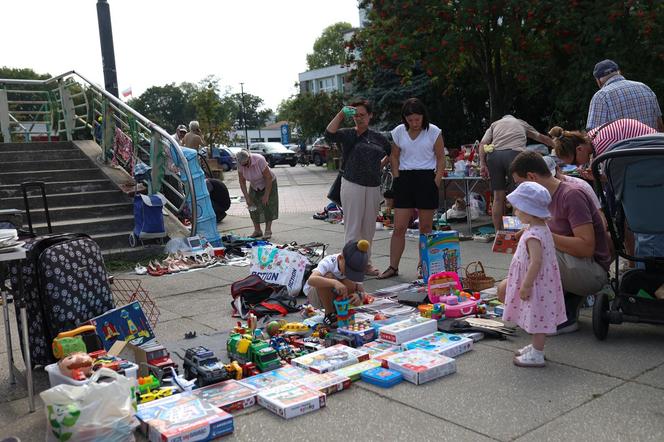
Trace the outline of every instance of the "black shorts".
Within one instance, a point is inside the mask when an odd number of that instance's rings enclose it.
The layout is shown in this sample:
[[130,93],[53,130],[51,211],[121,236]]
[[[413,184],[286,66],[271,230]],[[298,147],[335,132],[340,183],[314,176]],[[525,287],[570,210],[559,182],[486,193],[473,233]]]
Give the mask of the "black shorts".
[[434,210],[438,208],[439,204],[439,190],[435,183],[435,174],[434,170],[400,170],[399,177],[394,179],[392,189],[394,193],[394,208],[412,208],[430,210]]
[[511,175],[509,173],[510,166],[515,157],[520,153],[520,151],[509,149],[504,150],[497,150],[492,152],[487,155],[487,167],[489,171],[491,191],[507,191],[509,192],[514,189],[514,182]]

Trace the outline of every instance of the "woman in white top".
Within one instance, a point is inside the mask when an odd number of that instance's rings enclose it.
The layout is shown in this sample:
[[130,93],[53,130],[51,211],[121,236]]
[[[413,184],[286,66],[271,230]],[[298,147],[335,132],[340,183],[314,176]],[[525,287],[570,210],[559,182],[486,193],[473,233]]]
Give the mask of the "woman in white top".
[[[390,159],[393,176],[393,187],[395,212],[393,233],[390,246],[390,266],[380,275],[379,279],[389,278],[398,275],[398,267],[405,245],[405,234],[414,208],[419,210],[419,233],[430,233],[432,229],[434,211],[439,207],[439,189],[445,168],[444,147],[441,129],[430,123],[424,104],[418,98],[409,98],[402,107],[402,123],[391,131],[393,142]],[[418,266],[418,276],[421,277],[421,262]]]

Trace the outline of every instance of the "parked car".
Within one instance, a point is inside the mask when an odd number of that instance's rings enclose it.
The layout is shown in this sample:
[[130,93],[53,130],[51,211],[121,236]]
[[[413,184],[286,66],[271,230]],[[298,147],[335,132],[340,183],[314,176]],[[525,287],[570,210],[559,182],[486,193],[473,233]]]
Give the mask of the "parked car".
[[288,164],[292,167],[297,166],[297,158],[295,153],[287,149],[283,144],[276,142],[263,142],[259,143],[252,143],[249,150],[253,153],[258,153],[264,156],[271,168],[279,164]]
[[313,163],[317,166],[321,166],[327,162],[330,149],[330,146],[327,142],[324,137],[320,137],[314,141],[311,150],[311,156]]
[[237,162],[234,154],[228,147],[224,146],[218,147],[212,147],[212,158],[217,160],[217,162],[221,165],[223,170],[226,171],[235,170],[237,167]]

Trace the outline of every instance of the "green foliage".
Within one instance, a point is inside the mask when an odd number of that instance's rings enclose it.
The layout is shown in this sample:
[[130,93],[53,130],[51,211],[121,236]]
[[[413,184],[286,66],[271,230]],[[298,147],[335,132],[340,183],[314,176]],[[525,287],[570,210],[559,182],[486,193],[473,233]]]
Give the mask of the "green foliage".
[[278,108],[277,115],[277,119],[289,121],[294,123],[303,138],[312,138],[321,135],[324,131],[331,118],[343,107],[344,98],[342,94],[338,92],[322,93],[317,94],[305,93],[293,96],[286,100],[282,101]]
[[0,67],[0,78],[11,79],[28,79],[41,80],[48,79],[52,77],[50,74],[38,74],[33,70],[29,68],[12,68],[5,66]]
[[198,121],[206,144],[212,145],[227,144],[229,140],[228,133],[230,129],[230,114],[227,107],[224,106],[219,91],[219,80],[213,76],[209,76],[200,82],[198,86],[191,96],[191,101],[195,108]]
[[150,120],[162,127],[171,133],[175,132],[177,125],[182,124],[187,124],[190,120],[194,119],[195,111],[193,106],[188,106],[190,96],[186,95],[182,88],[172,83],[162,86],[154,86],[149,88],[143,93],[139,97],[129,100],[128,104]]
[[312,70],[340,64],[343,64],[345,60],[344,43],[343,34],[352,29],[351,23],[343,22],[338,22],[324,29],[320,37],[314,42],[313,53],[306,55],[308,69]]
[[225,102],[229,109],[230,113],[234,120],[233,125],[237,130],[243,129],[243,108],[246,115],[246,123],[248,129],[263,127],[270,118],[273,110],[269,109],[260,110],[264,102],[260,97],[247,93],[236,93],[226,97]]

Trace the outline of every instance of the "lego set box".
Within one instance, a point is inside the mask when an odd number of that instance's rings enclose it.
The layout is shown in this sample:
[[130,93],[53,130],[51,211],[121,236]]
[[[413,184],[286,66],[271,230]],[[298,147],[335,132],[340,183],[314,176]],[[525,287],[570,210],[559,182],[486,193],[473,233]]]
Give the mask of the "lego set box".
[[442,356],[426,350],[415,349],[406,351],[389,357],[385,361],[390,369],[400,372],[406,381],[419,385],[430,381],[456,372],[456,361],[446,356]]
[[349,377],[340,375],[336,372],[320,373],[309,372],[295,381],[296,383],[329,395],[349,388],[351,384],[351,380]]
[[338,375],[350,378],[352,382],[359,380],[362,373],[373,368],[379,367],[382,365],[382,361],[374,359],[370,359],[365,361],[345,367],[334,371]]
[[326,395],[319,391],[300,385],[294,383],[279,386],[258,393],[258,402],[261,406],[286,419],[293,418],[324,407],[326,404]]
[[401,346],[403,350],[409,350],[418,349],[431,351],[437,354],[452,358],[469,351],[473,349],[473,340],[468,338],[442,332],[437,332],[403,343]]
[[413,316],[409,318],[380,328],[379,335],[379,339],[383,341],[398,345],[411,340],[433,333],[437,331],[437,321],[432,319],[426,318],[419,316]]
[[310,370],[317,373],[325,373],[331,371],[364,361],[369,359],[369,355],[366,351],[349,347],[341,344],[339,344],[296,358],[292,359],[291,364],[298,367]]
[[189,394],[180,394],[173,396],[139,405],[136,416],[141,423],[141,430],[148,438],[150,442],[198,441],[200,442],[209,441],[230,433],[234,431],[233,417],[228,413],[195,395]]
[[419,244],[422,266],[423,281],[427,282],[430,275],[444,271],[459,272],[461,265],[461,251],[458,231],[437,231],[427,234],[421,234]]
[[339,327],[336,332],[349,337],[353,340],[354,347],[360,347],[367,343],[374,341],[377,337],[376,330],[372,326],[370,322],[354,322],[356,323],[345,327]]
[[256,402],[257,391],[252,387],[242,384],[236,380],[228,380],[216,384],[194,390],[193,395],[205,400],[217,407],[227,412],[238,411],[253,406]]

